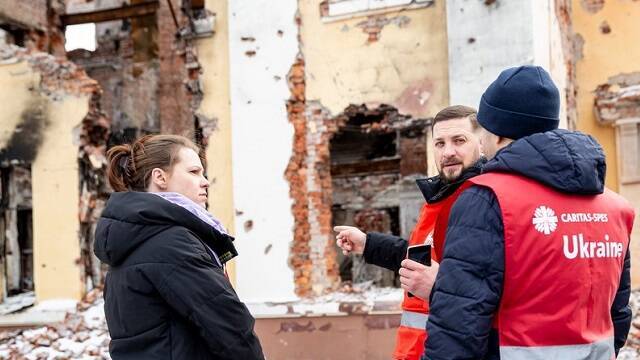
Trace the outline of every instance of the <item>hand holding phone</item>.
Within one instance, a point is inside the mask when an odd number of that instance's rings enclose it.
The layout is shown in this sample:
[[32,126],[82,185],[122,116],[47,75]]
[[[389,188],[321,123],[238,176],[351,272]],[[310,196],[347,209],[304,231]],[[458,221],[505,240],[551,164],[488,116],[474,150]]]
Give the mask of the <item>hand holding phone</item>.
[[[431,266],[431,245],[420,244],[422,245],[417,245],[409,246],[407,250],[407,258],[422,264],[426,266]],[[408,292],[408,297],[415,297],[412,293]]]

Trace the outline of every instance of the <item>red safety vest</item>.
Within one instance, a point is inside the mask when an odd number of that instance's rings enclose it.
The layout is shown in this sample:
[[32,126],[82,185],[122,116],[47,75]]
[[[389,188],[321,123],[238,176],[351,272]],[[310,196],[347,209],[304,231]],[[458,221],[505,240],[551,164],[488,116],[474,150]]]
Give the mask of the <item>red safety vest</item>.
[[607,189],[603,195],[579,196],[559,192],[528,178],[512,174],[490,173],[470,179],[470,183],[488,187],[494,192],[499,203],[504,226],[505,256],[505,271],[502,297],[494,323],[498,327],[501,360],[538,359],[584,359],[605,360],[614,359],[614,332],[610,311],[620,280],[634,217],[634,209],[621,197]]
[[[426,323],[428,319],[428,302],[417,297],[408,297],[405,292],[402,307],[403,311],[400,325],[397,332],[396,346],[393,355],[394,360],[418,360],[424,351],[424,344],[427,336],[426,329]],[[417,245],[427,243],[432,243],[432,259],[439,262],[441,258],[442,250],[444,246],[444,239],[435,239],[436,226],[446,233],[446,224],[451,206],[460,192],[471,185],[465,182],[456,192],[445,199],[436,203],[423,205],[416,225],[409,239],[409,245]],[[443,222],[442,217],[446,217]]]

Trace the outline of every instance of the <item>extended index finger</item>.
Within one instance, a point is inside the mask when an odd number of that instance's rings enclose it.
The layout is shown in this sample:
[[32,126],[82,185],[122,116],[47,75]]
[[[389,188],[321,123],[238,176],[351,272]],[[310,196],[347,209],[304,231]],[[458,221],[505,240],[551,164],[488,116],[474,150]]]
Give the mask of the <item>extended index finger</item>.
[[341,226],[336,226],[333,228],[334,232],[338,232],[338,233],[343,231],[348,230],[352,227],[348,226],[345,226],[343,225]]

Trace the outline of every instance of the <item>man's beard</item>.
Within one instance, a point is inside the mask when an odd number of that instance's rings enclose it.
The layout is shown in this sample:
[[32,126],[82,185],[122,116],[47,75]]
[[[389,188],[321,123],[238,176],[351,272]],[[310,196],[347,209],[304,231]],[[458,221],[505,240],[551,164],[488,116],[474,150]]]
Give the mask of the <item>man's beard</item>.
[[[459,179],[462,174],[467,167],[464,166],[463,162],[457,159],[452,159],[442,163],[440,169],[439,174],[441,181],[445,184],[452,183]],[[460,169],[448,174],[445,170],[445,167],[450,165],[460,165]]]

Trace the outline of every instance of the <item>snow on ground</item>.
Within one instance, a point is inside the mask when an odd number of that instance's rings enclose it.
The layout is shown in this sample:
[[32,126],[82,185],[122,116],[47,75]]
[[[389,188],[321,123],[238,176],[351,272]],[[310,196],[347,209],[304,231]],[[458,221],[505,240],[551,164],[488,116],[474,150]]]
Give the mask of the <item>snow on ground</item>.
[[[25,330],[0,331],[0,359],[15,360],[54,360],[73,359],[88,360],[111,359],[108,353],[109,337],[106,325],[103,307],[104,301],[100,290],[96,289],[89,293],[77,306],[75,311],[67,313],[64,323]],[[305,299],[297,302],[285,304],[265,304],[266,307],[275,307],[280,308],[272,315],[282,315],[281,311],[288,308],[291,315],[291,307],[298,314],[322,312],[327,310],[327,304],[346,303],[365,303],[370,311],[376,302],[401,301],[401,293],[396,289],[368,289],[364,291],[356,291],[338,292],[313,299]],[[621,351],[617,360],[640,360],[640,290],[636,290],[631,295],[630,304],[634,314],[634,318],[626,345]],[[330,312],[339,311],[331,306]]]
[[96,289],[90,292],[85,299],[77,304],[76,310],[68,313],[62,323],[33,329],[24,330],[4,331],[0,332],[0,359],[15,360],[51,360],[74,359],[87,360],[110,359],[108,352],[109,338],[103,308],[104,302],[101,291]]

